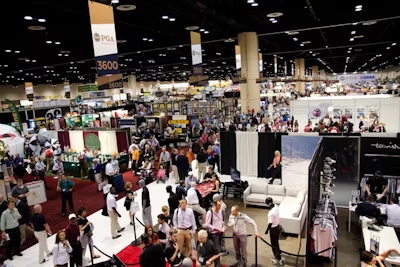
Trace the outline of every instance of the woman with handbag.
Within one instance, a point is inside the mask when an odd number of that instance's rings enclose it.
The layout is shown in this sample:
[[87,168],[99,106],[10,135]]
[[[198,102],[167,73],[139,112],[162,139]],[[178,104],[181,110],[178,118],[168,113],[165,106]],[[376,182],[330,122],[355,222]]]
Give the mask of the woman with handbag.
[[86,252],[87,246],[89,245],[92,252],[93,259],[94,258],[100,258],[100,255],[96,255],[94,250],[92,237],[94,228],[93,224],[87,220],[86,215],[87,217],[87,209],[84,207],[80,207],[78,210],[77,214],[78,216],[77,220],[79,227],[79,228],[81,235],[81,243],[83,251],[82,254],[84,259]]
[[136,193],[132,191],[132,183],[128,181],[128,182],[125,183],[125,200],[124,205],[128,213],[130,220],[130,224],[133,225],[134,223],[134,215],[131,211],[131,205],[133,201],[134,203],[134,199],[136,195]]

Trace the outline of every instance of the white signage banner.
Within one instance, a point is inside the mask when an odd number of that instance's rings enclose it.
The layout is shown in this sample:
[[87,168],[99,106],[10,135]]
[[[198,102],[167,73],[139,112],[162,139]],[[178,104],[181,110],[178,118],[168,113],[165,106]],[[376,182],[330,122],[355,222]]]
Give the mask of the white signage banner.
[[263,60],[261,59],[259,59],[259,71],[260,73],[263,72]]
[[202,63],[202,51],[201,44],[196,44],[191,46],[192,50],[192,65],[197,65]]
[[29,190],[30,193],[27,198],[28,206],[34,206],[34,205],[43,203],[47,201],[46,191],[45,189],[44,182],[42,181],[35,181],[37,182],[33,182],[25,184],[25,185]]
[[95,57],[103,56],[106,55],[117,54],[118,52],[116,38],[115,24],[91,24],[93,42],[94,46],[94,51]]
[[236,70],[240,70],[241,68],[241,54],[237,54],[235,55],[236,61]]
[[33,94],[33,86],[27,86],[26,88],[25,86],[26,95]]
[[376,82],[376,78],[375,74],[353,74],[351,75],[337,75],[337,80],[342,84],[352,84],[368,82]]

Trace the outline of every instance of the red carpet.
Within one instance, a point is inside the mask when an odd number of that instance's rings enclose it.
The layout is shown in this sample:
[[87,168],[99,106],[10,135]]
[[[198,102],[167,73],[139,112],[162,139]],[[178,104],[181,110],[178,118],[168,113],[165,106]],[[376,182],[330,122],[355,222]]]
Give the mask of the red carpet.
[[[131,265],[139,262],[139,256],[142,250],[139,246],[134,246],[128,245],[128,246],[118,253],[117,255],[123,263],[127,265]],[[196,267],[196,263],[194,261],[193,263],[193,267]],[[169,267],[169,265],[170,264],[166,263],[166,267]],[[223,265],[223,267],[228,267],[225,265]]]
[[[85,180],[76,179],[72,179],[75,183],[74,193],[73,194],[74,208],[76,212],[80,206],[86,206],[89,215],[103,208],[104,202],[103,194],[101,192],[97,192],[97,183]],[[47,192],[47,202],[42,204],[43,209],[43,213],[53,233],[55,233],[59,230],[64,229],[68,222],[68,217],[61,217],[61,199],[60,192],[56,192],[57,180],[49,176],[45,178],[47,184],[50,189]],[[130,181],[133,185],[133,189],[136,190],[139,188],[137,184],[138,176],[133,176],[131,170],[123,174],[124,182]],[[37,239],[33,237],[27,239],[25,244],[22,247],[23,250],[37,243]],[[33,179],[31,175],[25,173],[24,182],[31,182]],[[123,193],[120,193],[119,198],[125,197]],[[69,207],[67,203],[67,215],[69,212]]]

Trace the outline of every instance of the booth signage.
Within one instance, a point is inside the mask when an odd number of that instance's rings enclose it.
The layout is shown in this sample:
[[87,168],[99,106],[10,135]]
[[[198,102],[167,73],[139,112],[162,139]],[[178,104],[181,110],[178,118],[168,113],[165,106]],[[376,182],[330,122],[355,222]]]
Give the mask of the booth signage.
[[341,84],[353,84],[367,82],[376,82],[376,78],[375,74],[353,74],[351,75],[338,75],[337,78]]
[[371,144],[371,146],[376,148],[379,149],[392,149],[394,150],[399,149],[400,151],[400,146],[396,144],[394,144],[391,142],[387,143],[389,144],[383,144],[379,143]]
[[5,99],[5,101],[9,106],[9,108],[12,113],[12,115],[14,122],[18,123],[18,125],[17,129],[22,131],[22,122],[19,111],[15,104],[11,101],[7,99]]
[[65,98],[70,99],[70,94],[71,96],[70,89],[70,84],[71,83],[67,82],[62,83],[64,84],[64,88]]
[[100,149],[101,145],[100,141],[97,135],[93,134],[89,134],[84,138],[86,148],[87,148],[92,151]]
[[89,92],[89,97],[105,97],[105,92],[103,91],[91,91],[93,92]]
[[177,124],[189,124],[189,120],[170,120],[169,119],[168,124],[172,125]]
[[202,62],[202,54],[201,41],[201,37],[200,33],[195,32],[191,31],[190,33],[191,43],[192,60],[193,70],[193,75],[196,76],[201,76],[203,75]]
[[25,82],[25,89],[27,98],[29,101],[33,101],[34,95],[33,89],[33,85],[32,82]]
[[46,112],[45,117],[46,120],[53,120],[59,118],[63,117],[62,116],[62,112],[61,108],[56,108],[58,109],[51,109]]
[[79,85],[78,88],[78,92],[83,92],[98,91],[98,85],[94,84],[91,84],[87,85]]
[[400,153],[400,138],[388,138],[382,137],[378,138],[370,137],[363,137],[362,139],[361,137],[361,142],[362,154],[380,154],[395,155],[399,155]]

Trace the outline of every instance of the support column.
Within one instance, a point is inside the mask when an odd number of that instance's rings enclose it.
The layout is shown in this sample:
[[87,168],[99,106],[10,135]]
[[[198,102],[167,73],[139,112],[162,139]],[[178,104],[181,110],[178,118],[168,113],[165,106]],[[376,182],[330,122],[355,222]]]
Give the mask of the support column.
[[305,77],[305,62],[304,58],[299,58],[295,59],[295,80],[303,80],[301,81],[296,81],[296,90],[303,94],[305,93],[305,81],[304,83]]
[[136,76],[132,75],[129,75],[128,78],[128,87],[130,91],[131,97],[136,97],[137,95],[137,85]]
[[319,71],[319,67],[317,66],[312,66],[312,78],[313,80],[312,84],[313,88],[317,88],[318,86],[318,81],[313,81],[315,80],[319,80],[320,78]]
[[246,32],[238,34],[238,42],[240,47],[241,59],[241,77],[246,79],[246,83],[240,84],[241,96],[241,109],[243,113],[253,109],[257,112],[260,110],[260,89],[257,80],[260,76],[259,70],[259,66],[258,37],[256,32]]
[[320,72],[320,79],[322,80],[326,80],[325,71],[326,70],[322,69],[318,72]]

